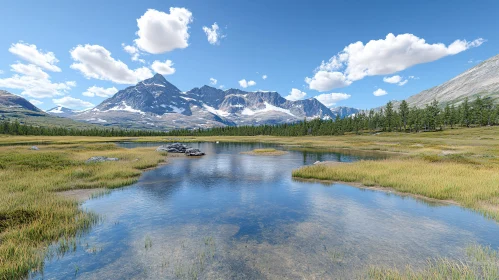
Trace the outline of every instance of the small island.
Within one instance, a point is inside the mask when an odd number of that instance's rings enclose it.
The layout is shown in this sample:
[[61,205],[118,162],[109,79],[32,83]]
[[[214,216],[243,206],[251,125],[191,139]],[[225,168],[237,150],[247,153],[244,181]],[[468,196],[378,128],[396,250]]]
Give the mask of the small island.
[[279,150],[271,148],[266,148],[264,149],[255,149],[251,151],[243,152],[241,154],[253,155],[270,156],[278,156],[283,155],[288,153],[287,151]]

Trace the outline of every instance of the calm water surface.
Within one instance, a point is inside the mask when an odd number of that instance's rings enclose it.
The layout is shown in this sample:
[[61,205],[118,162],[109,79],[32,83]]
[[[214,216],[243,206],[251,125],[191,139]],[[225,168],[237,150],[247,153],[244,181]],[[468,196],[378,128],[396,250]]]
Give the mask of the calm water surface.
[[[463,257],[465,247],[473,242],[499,247],[499,227],[496,223],[459,207],[432,203],[378,191],[361,189],[341,184],[326,185],[319,183],[293,181],[290,171],[303,165],[325,160],[348,162],[362,158],[349,155],[292,151],[284,156],[272,157],[244,155],[239,153],[264,146],[260,144],[224,144],[203,143],[190,145],[208,153],[203,158],[187,158],[173,159],[170,164],[145,172],[137,184],[114,191],[108,195],[85,202],[82,207],[101,215],[103,220],[82,237],[75,251],[46,261],[43,274],[32,276],[38,279],[196,279],[249,279],[350,278],[364,274],[370,264],[402,268],[407,264],[422,266],[426,259],[441,256],[459,259]],[[131,144],[121,144],[130,147],[159,144]]]

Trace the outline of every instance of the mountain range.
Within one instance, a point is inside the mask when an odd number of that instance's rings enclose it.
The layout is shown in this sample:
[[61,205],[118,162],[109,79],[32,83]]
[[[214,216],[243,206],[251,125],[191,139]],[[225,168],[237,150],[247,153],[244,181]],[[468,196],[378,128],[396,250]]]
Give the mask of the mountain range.
[[[129,128],[167,129],[178,128],[205,128],[219,126],[274,124],[289,123],[315,118],[332,119],[339,115],[344,118],[343,113],[353,114],[359,110],[351,108],[333,111],[314,98],[292,101],[283,98],[278,92],[266,91],[249,92],[236,89],[223,90],[208,86],[192,89],[184,93],[169,82],[159,73],[152,77],[120,91],[91,110],[77,113],[68,111],[68,117],[76,120],[105,125],[116,125]],[[62,110],[56,109],[57,115]]]
[[[315,98],[293,101],[283,98],[279,93],[272,91],[261,91],[249,92],[236,89],[223,90],[208,86],[192,89],[184,93],[159,74],[150,78],[119,91],[113,96],[105,100],[93,109],[82,111],[78,111],[58,106],[44,112],[22,97],[0,90],[0,113],[2,117],[44,117],[44,120],[59,120],[68,118],[84,123],[129,128],[144,129],[205,128],[219,126],[276,124],[288,123],[319,118],[325,120],[348,116],[358,113],[359,109],[344,107],[328,108]],[[440,85],[421,92],[406,99],[410,106],[422,107],[436,99],[442,104],[460,103],[467,97],[471,99],[478,95],[499,101],[499,54],[471,68],[452,79]]]

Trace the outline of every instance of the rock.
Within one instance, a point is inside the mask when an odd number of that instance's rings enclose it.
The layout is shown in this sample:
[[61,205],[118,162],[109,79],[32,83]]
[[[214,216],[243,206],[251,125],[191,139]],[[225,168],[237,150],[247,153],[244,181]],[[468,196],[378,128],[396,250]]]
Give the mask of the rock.
[[32,148],[31,146],[29,150],[38,150],[40,149],[36,146],[32,146]]
[[164,145],[160,146],[155,150],[161,152],[177,153],[185,153],[188,148],[186,145],[179,143],[174,143],[172,144]]
[[314,165],[320,164],[321,162],[322,161],[318,161],[314,162]]
[[94,163],[98,162],[113,161],[117,161],[120,159],[116,158],[112,158],[101,156],[94,156],[96,157],[92,157],[87,160],[86,159],[86,163]]
[[206,154],[202,152],[198,149],[192,148],[190,148],[185,151],[186,156],[202,156]]

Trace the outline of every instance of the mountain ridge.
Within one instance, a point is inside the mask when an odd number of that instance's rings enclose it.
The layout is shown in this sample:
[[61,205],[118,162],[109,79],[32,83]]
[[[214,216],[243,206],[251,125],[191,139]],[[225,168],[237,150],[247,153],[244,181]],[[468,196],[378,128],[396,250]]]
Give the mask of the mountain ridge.
[[329,119],[335,118],[339,113],[332,111],[315,98],[295,101],[287,100],[276,91],[256,91],[250,92],[237,89],[231,89],[223,90],[208,86],[196,87],[186,92],[181,91],[158,73],[152,77],[119,91],[114,95],[90,110],[70,116],[72,118],[93,123],[122,125],[126,127],[137,127],[161,129],[180,128],[206,128],[215,126],[252,125],[290,123],[314,118]]

